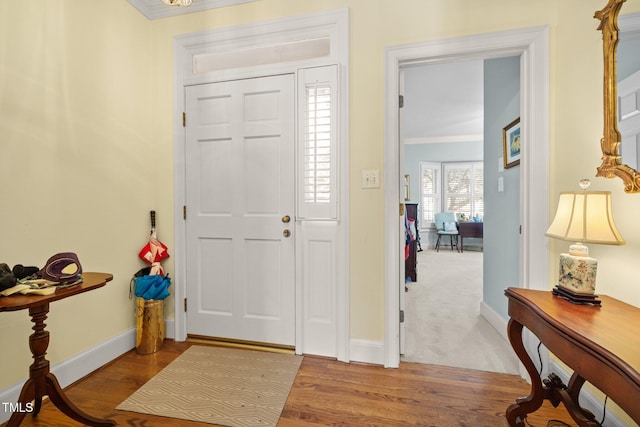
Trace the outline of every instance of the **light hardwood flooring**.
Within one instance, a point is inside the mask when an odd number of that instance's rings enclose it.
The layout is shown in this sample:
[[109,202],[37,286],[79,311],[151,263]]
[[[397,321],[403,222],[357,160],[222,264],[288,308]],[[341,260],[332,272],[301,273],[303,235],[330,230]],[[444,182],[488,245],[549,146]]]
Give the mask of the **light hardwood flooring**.
[[[305,356],[279,421],[278,427],[337,426],[457,426],[494,427],[507,425],[504,415],[505,409],[519,397],[529,394],[529,385],[518,376],[457,368],[403,362],[399,369],[386,369],[380,366],[353,363],[348,364],[325,358]],[[138,355],[133,351],[129,352],[65,389],[67,395],[77,406],[91,415],[115,420],[119,426],[211,427],[207,424],[120,411],[114,408],[192,344],[167,340],[160,351],[151,355]],[[21,426],[63,427],[80,425],[59,412],[50,402],[46,400],[38,417],[27,416]],[[547,420],[556,419],[570,421],[563,408],[554,408],[546,402],[542,408],[526,419],[530,426],[547,426]]]

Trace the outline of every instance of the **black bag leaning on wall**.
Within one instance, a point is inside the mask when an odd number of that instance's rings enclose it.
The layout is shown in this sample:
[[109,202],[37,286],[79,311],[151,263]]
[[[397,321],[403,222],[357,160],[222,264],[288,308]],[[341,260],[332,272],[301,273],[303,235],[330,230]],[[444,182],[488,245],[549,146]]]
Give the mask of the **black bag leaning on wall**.
[[132,299],[134,295],[134,291],[136,279],[137,278],[144,276],[149,275],[151,268],[152,267],[148,266],[137,271],[132,278],[130,282],[129,299]]

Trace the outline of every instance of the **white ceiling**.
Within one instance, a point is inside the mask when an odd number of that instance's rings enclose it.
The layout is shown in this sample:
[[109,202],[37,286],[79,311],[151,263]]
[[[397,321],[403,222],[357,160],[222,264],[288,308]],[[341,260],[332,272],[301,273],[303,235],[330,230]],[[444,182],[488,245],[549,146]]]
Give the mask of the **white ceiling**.
[[256,1],[258,0],[193,0],[193,4],[187,7],[173,6],[167,5],[161,0],[127,0],[131,4],[146,17],[151,20],[173,16],[229,6]]
[[404,106],[402,118],[405,143],[425,143],[470,141],[479,142],[483,140],[484,105],[483,74],[483,60],[473,60],[427,65],[417,65],[404,68]]

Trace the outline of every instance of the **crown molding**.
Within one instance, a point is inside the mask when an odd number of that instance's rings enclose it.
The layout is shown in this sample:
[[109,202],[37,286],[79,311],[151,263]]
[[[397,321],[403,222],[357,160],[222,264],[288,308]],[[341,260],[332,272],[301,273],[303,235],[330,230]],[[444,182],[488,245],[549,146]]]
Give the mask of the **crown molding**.
[[405,138],[403,141],[405,145],[420,144],[444,143],[467,142],[482,142],[484,138],[484,134],[462,134],[460,135],[429,136],[417,137],[413,137]]
[[230,6],[256,1],[258,0],[194,0],[192,5],[184,7],[180,6],[171,6],[166,4],[161,0],[128,0],[128,2],[144,15],[147,19],[152,20],[213,9]]

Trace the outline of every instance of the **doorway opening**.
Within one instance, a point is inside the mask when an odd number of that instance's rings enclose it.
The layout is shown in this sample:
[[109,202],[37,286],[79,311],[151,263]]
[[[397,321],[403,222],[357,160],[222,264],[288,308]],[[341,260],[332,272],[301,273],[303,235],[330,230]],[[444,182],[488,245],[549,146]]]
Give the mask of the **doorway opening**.
[[[385,367],[398,367],[400,362],[400,291],[404,289],[404,272],[401,264],[404,260],[400,249],[404,243],[404,216],[398,215],[404,187],[403,160],[400,150],[399,126],[399,113],[400,69],[413,63],[436,63],[456,60],[500,58],[510,56],[520,56],[521,80],[521,115],[523,140],[532,142],[523,144],[520,177],[520,223],[522,227],[520,237],[520,268],[517,286],[538,289],[546,287],[548,268],[548,258],[544,232],[546,228],[548,205],[548,75],[549,47],[547,27],[529,28],[407,45],[387,48],[385,52],[385,165],[384,169],[385,213]],[[483,295],[485,306],[483,315],[498,330],[505,330],[508,317],[503,283],[485,284]],[[535,351],[536,341],[527,337],[527,347]]]
[[[399,70],[404,103],[400,111],[400,152],[404,165],[403,175],[409,184],[405,196],[406,214],[416,211],[417,241],[408,243],[417,246],[417,250],[409,250],[409,257],[405,262],[405,290],[400,296],[404,321],[401,328],[401,352],[403,361],[433,364],[514,374],[518,374],[518,362],[508,343],[481,314],[485,280],[517,284],[519,275],[520,167],[502,168],[502,128],[520,115],[520,56],[500,58],[459,60],[434,64],[412,64]],[[454,223],[448,223],[450,231],[441,222],[447,215]],[[493,185],[499,179],[502,185]]]

